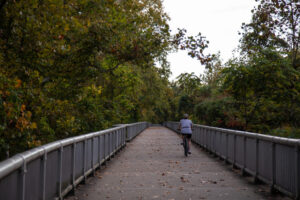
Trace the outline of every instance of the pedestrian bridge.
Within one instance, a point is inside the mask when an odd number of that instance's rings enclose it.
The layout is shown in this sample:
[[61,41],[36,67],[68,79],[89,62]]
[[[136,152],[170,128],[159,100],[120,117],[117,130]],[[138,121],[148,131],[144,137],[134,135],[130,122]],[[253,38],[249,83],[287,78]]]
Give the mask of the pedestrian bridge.
[[[300,173],[299,140],[274,137],[239,131],[196,125],[194,127],[193,139],[194,143],[191,148],[192,156],[184,157],[180,137],[175,133],[178,126],[177,122],[166,122],[163,126],[149,126],[149,123],[143,122],[125,125],[117,125],[113,128],[51,143],[17,155],[0,163],[0,200],[66,199],[70,200],[121,199],[236,199],[287,199],[291,198],[299,199],[300,185],[299,187]],[[269,193],[269,188],[273,191],[281,191],[274,196]],[[253,184],[261,182],[265,184]]]

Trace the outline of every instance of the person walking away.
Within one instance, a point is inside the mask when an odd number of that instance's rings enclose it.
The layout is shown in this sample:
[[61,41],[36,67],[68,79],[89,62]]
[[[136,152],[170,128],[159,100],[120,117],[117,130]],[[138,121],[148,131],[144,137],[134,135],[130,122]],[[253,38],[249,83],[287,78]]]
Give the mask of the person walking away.
[[184,114],[184,118],[180,120],[179,127],[177,128],[181,131],[182,137],[183,138],[185,134],[188,140],[189,146],[188,153],[191,154],[190,148],[191,144],[192,131],[193,125],[192,121],[188,119],[188,114]]

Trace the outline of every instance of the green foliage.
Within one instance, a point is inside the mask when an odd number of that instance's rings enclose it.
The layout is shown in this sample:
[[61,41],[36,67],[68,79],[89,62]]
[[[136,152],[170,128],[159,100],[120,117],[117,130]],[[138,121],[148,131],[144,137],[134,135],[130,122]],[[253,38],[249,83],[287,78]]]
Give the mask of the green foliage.
[[[42,1],[30,0],[28,1],[1,1],[0,6],[0,131],[0,159],[36,146],[59,139],[106,128],[116,123],[127,123],[136,121],[147,120],[155,122],[161,122],[167,119],[169,114],[168,102],[172,95],[167,78],[170,74],[166,58],[167,52],[174,48],[168,25],[168,16],[163,12],[161,0],[144,0],[112,1],[108,0],[56,1],[48,0]],[[159,60],[164,64],[160,71],[154,63]]]
[[241,50],[249,55],[254,54],[266,48],[275,48],[290,57],[292,64],[293,68],[299,68],[299,61],[300,21],[300,17],[299,2],[294,0],[255,0],[260,3],[252,11],[253,14],[251,23],[242,25],[243,32],[242,33],[243,37],[241,39]]
[[[241,115],[240,117],[244,119],[246,124],[246,129],[256,131],[268,131],[273,128],[279,127],[286,123],[290,123],[296,126],[299,126],[298,122],[299,108],[299,72],[292,67],[290,60],[282,56],[278,53],[276,51],[267,49],[254,56],[246,63],[231,63],[231,67],[224,70],[224,82],[223,89],[228,93],[233,96],[236,101],[236,108],[240,111]],[[268,124],[264,128],[260,128],[261,124]]]
[[199,104],[195,106],[195,114],[200,121],[205,124],[220,127],[225,127],[226,114],[226,110],[227,110],[229,106],[227,101],[226,103],[226,99],[220,99],[216,100],[205,100]]
[[[158,123],[172,119],[179,120],[183,113],[189,113],[194,122],[210,125],[291,137],[299,137],[300,122],[299,11],[295,1],[275,0],[259,0],[259,6],[253,10],[253,18],[251,23],[243,25],[239,59],[232,59],[224,66],[219,55],[203,54],[209,43],[200,33],[196,36],[186,36],[186,29],[179,29],[175,35],[170,35],[168,16],[164,13],[161,0],[128,0],[124,1],[98,0],[65,1],[49,0],[8,1],[2,0],[0,5],[0,159],[39,145],[63,138],[107,128],[116,123],[127,123],[145,120]],[[166,58],[168,52],[181,49],[187,50],[188,55],[199,60],[206,68],[204,75],[197,76],[193,73],[185,73],[178,76],[175,82],[169,83],[170,68]],[[155,65],[159,62],[161,67]]]
[[214,126],[262,133],[288,137],[300,137],[299,133],[300,127],[300,97],[300,71],[294,68],[291,57],[285,56],[275,48],[265,48],[254,54],[249,54],[246,59],[234,59],[229,61],[225,68],[217,58],[208,63],[205,74],[199,78],[202,84],[189,84],[199,80],[192,74],[183,74],[179,76],[173,87],[174,93],[178,95],[177,102],[178,113],[177,117],[183,116],[181,114],[187,112],[191,115],[194,122]]

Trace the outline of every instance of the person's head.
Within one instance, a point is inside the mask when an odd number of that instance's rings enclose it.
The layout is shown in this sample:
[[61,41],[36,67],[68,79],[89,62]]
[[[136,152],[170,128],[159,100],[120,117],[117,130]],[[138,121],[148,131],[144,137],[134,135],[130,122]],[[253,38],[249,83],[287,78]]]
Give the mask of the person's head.
[[188,114],[185,113],[184,115],[184,119],[187,119],[188,118]]

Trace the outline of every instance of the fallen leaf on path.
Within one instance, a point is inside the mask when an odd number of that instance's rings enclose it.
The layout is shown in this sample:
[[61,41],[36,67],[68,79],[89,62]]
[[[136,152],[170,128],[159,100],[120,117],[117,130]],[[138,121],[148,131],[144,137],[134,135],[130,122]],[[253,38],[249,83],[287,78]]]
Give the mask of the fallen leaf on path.
[[211,181],[211,180],[208,182],[215,184],[217,184],[217,181]]
[[181,178],[180,176],[181,181],[184,182],[190,182],[182,176]]

